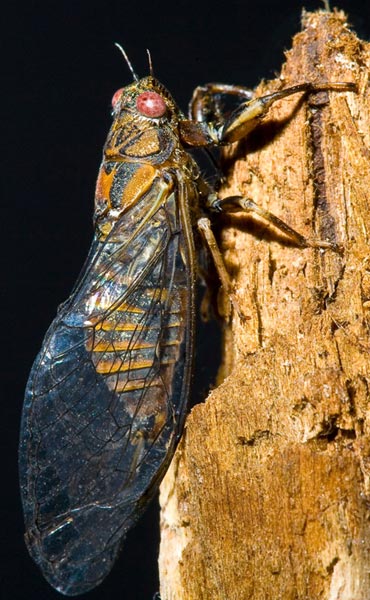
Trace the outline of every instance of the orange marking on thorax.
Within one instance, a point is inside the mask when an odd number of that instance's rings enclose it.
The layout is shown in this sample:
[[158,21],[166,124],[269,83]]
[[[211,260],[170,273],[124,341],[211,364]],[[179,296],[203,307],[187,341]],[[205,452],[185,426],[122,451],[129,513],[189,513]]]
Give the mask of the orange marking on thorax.
[[135,203],[140,198],[150,189],[157,174],[157,170],[150,164],[143,164],[140,168],[135,171],[126,185],[123,191],[122,198],[122,207],[127,207]]
[[143,132],[136,140],[126,145],[124,151],[127,156],[146,157],[151,154],[158,153],[161,149],[159,140],[157,130],[153,128]]
[[96,185],[96,199],[101,201],[105,201],[108,207],[112,206],[111,205],[110,200],[110,190],[116,173],[114,168],[108,175],[105,170],[103,166],[102,166],[99,173]]

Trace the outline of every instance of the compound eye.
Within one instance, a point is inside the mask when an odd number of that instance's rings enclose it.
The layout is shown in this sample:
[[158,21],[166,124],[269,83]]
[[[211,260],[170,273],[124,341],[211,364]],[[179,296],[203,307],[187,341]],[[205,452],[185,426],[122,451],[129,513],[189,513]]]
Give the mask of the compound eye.
[[124,88],[119,88],[114,94],[111,101],[112,106],[113,110],[115,108],[117,104],[120,99],[123,89]]
[[136,106],[138,111],[144,116],[152,118],[158,118],[163,116],[166,112],[167,108],[166,104],[163,99],[158,93],[150,91],[140,93],[136,100]]

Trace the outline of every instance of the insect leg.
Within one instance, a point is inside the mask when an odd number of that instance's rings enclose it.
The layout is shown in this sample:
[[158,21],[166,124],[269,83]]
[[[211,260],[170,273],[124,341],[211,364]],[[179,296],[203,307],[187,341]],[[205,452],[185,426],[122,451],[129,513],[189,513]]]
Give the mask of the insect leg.
[[246,101],[253,99],[253,91],[243,86],[232,85],[217,83],[209,83],[196,87],[189,104],[189,118],[196,121],[201,122],[208,121],[211,114],[216,117],[220,117],[219,100],[225,97],[236,96],[242,98]]
[[[357,86],[352,82],[339,82],[315,84],[308,81],[258,98],[253,98],[253,92],[241,86],[235,86],[219,84],[208,84],[196,88],[189,106],[190,119],[184,119],[180,121],[179,132],[181,141],[188,147],[216,146],[230,144],[243,138],[251,132],[267,114],[269,109],[276,101],[297,93],[310,93],[324,91],[334,91],[341,92],[346,91],[357,92]],[[232,96],[238,96],[244,99],[234,111],[225,119],[222,109],[222,99]]]
[[262,219],[282,233],[292,242],[301,248],[308,247],[330,249],[338,252],[341,248],[336,244],[323,240],[319,240],[305,237],[272,213],[256,204],[253,200],[242,196],[232,196],[221,199],[217,198],[216,194],[211,194],[208,198],[208,208],[213,211],[221,212],[238,212],[242,211],[256,216]]
[[[305,237],[275,215],[269,211],[259,206],[251,199],[241,196],[232,196],[221,199],[217,197],[217,194],[212,193],[208,195],[207,208],[213,212],[226,212],[233,213],[242,211],[261,218],[280,232],[293,243],[302,248],[310,247],[324,249],[330,249],[334,251],[340,251],[340,246],[336,244],[323,240],[319,240]],[[232,305],[241,319],[245,320],[247,317],[242,312],[239,306],[230,277],[226,269],[222,255],[212,230],[210,218],[202,217],[197,222],[198,228],[209,250],[224,291],[228,296]]]
[[207,217],[198,218],[197,225],[199,230],[210,252],[223,288],[225,292],[228,296],[232,305],[242,320],[246,319],[240,308],[228,273],[225,266],[223,258],[212,230],[210,221]]
[[301,92],[338,91],[338,92],[349,91],[357,91],[356,84],[349,82],[342,82],[315,84],[309,82],[305,82],[261,97],[252,99],[242,103],[239,107],[232,112],[220,129],[217,131],[220,144],[228,144],[239,140],[244,137],[257,126],[260,120],[265,116],[269,109],[276,101],[291,95]]

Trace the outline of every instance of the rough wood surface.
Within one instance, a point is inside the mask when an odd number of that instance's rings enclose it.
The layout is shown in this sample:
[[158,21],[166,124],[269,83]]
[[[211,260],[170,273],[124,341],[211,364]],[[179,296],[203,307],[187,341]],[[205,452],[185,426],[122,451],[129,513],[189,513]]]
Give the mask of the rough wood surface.
[[279,79],[259,85],[258,95],[305,81],[320,82],[357,81],[359,94],[334,92],[293,96],[277,103],[254,135],[228,152],[230,185],[223,195],[244,193],[305,235],[342,243],[343,253],[294,247],[276,232],[240,214],[227,219],[221,240],[225,261],[234,278],[239,301],[250,320],[241,323],[236,314],[225,330],[224,381],[202,405],[195,406],[187,421],[186,432],[161,488],[162,530],[160,561],[162,600],[370,600],[370,436],[369,407],[370,359],[369,328],[370,294],[370,126],[368,76],[370,68],[370,48],[348,29],[344,13],[322,11],[303,15],[303,31],[296,35]]

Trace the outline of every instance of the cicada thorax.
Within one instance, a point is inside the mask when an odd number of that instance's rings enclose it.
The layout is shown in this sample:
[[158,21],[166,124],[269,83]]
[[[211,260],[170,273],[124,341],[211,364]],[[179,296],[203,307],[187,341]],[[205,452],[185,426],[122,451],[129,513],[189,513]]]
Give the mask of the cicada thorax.
[[[109,234],[118,216],[124,213],[151,189],[156,182],[162,181],[171,192],[176,186],[180,177],[181,184],[188,188],[186,206],[179,207],[184,211],[197,202],[196,180],[199,176],[199,171],[195,162],[182,146],[179,139],[179,123],[184,117],[164,87],[152,77],[147,77],[138,83],[123,89],[119,98],[115,101],[113,122],[104,147],[104,159],[100,169],[97,182],[95,202],[95,219],[102,239]],[[158,117],[149,117],[139,111],[142,103],[145,111],[147,96],[151,94],[163,103]]]

